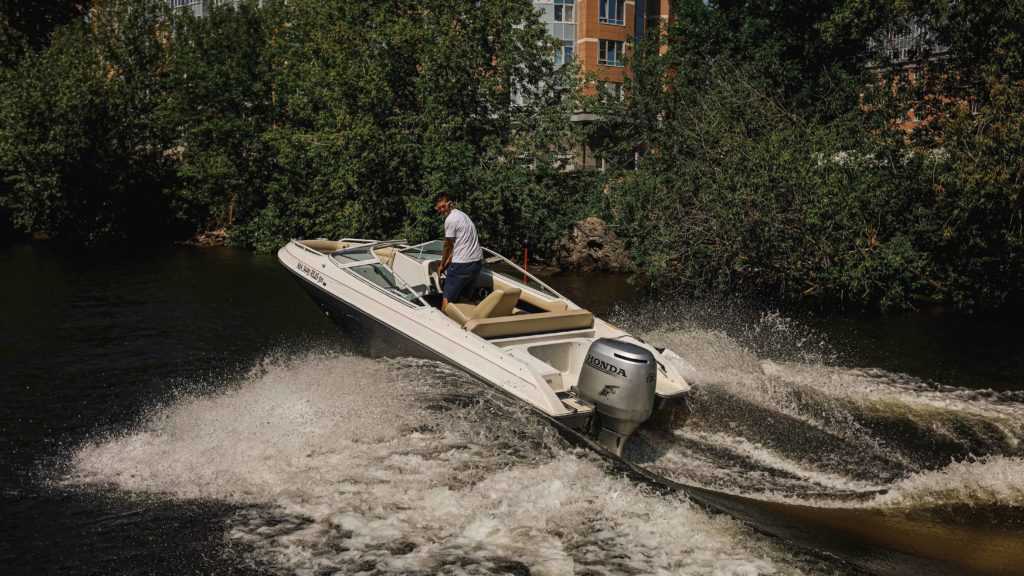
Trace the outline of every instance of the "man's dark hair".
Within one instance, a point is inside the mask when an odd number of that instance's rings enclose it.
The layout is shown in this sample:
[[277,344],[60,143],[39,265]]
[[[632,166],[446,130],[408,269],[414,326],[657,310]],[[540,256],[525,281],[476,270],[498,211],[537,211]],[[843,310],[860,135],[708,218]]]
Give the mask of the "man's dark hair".
[[440,192],[435,195],[434,200],[435,204],[443,200],[446,201],[455,201],[447,192]]

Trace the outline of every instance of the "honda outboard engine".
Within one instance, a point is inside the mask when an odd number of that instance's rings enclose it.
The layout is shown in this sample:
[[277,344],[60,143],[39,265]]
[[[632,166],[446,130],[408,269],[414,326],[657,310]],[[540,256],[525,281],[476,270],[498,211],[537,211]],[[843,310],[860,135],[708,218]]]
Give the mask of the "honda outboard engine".
[[591,433],[597,441],[617,455],[621,455],[626,440],[638,426],[650,418],[654,409],[657,367],[653,354],[645,348],[623,341],[601,338],[592,344],[586,356],[577,385],[579,397],[595,406],[596,415],[591,422]]

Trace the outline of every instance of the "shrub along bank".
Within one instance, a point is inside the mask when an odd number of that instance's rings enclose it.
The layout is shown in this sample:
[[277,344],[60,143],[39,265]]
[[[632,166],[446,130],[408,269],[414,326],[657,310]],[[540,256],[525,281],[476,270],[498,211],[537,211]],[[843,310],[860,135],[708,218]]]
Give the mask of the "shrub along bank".
[[589,178],[563,173],[554,166],[574,140],[569,116],[576,107],[576,80],[572,68],[556,69],[550,56],[553,48],[529,1],[502,0],[479,3],[440,0],[387,2],[255,1],[213,6],[208,17],[196,19],[187,11],[170,11],[162,0],[114,0],[97,3],[90,16],[56,28],[47,47],[31,51],[7,69],[0,90],[0,172],[9,186],[0,192],[0,205],[10,210],[16,228],[89,243],[140,237],[177,237],[227,227],[233,243],[268,250],[292,236],[406,237],[412,241],[436,237],[441,227],[430,202],[437,191],[453,193],[479,219],[485,242],[507,250],[528,239],[543,248],[588,207],[580,196],[593,188]]
[[[742,291],[777,299],[860,306],[911,307],[922,301],[950,302],[967,309],[998,306],[1024,287],[1024,139],[1024,41],[1019,34],[1024,17],[1021,3],[967,7],[965,3],[828,2],[804,1],[781,3],[676,1],[677,18],[662,38],[652,38],[635,53],[631,99],[606,103],[608,123],[604,130],[622,136],[608,142],[608,156],[629,159],[609,175],[607,211],[653,284],[677,291]],[[920,38],[907,60],[894,61],[871,40],[881,30],[907,30],[909,23],[924,24],[933,36]],[[921,124],[911,133],[898,120],[910,111]],[[647,151],[636,166],[630,155],[635,150]]]
[[[833,305],[911,307],[922,301],[952,302],[963,308],[995,307],[1021,291],[1024,271],[1021,185],[1024,88],[1021,3],[872,0],[801,0],[783,3],[676,0],[672,25],[636,44],[625,98],[581,97],[575,68],[553,66],[550,44],[529,0],[348,2],[271,0],[214,6],[206,19],[168,10],[162,0],[108,0],[82,19],[79,2],[55,3],[52,13],[5,12],[0,28],[6,56],[0,68],[0,226],[5,210],[14,229],[89,243],[145,238],[179,238],[223,228],[235,244],[268,251],[295,236],[435,238],[441,231],[430,200],[438,190],[456,194],[478,223],[484,242],[513,255],[527,238],[533,254],[545,257],[573,222],[587,215],[603,216],[627,243],[648,284],[670,292],[724,291]],[[873,39],[882,31],[907,29],[919,23],[931,31],[905,61],[892,61]],[[558,166],[586,138],[608,162],[605,172],[563,172]],[[585,125],[569,121],[580,110],[596,112],[599,120]],[[910,112],[923,123],[909,133],[896,120]]]

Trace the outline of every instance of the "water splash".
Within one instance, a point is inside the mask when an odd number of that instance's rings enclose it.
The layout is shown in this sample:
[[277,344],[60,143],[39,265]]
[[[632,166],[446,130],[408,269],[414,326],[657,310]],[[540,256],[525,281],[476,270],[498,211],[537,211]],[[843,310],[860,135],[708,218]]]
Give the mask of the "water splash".
[[794,574],[817,571],[823,561],[800,556],[722,516],[709,516],[681,496],[664,496],[611,473],[589,453],[570,448],[546,425],[519,407],[490,394],[463,374],[432,362],[371,360],[363,358],[310,354],[263,364],[217,394],[188,394],[153,410],[137,428],[89,442],[75,453],[67,483],[76,486],[106,485],[117,489],[187,499],[211,499],[249,505],[227,521],[226,540],[240,557],[255,557],[260,565],[287,573],[356,573],[561,574],[579,572],[598,574]]
[[[633,330],[647,326],[642,337],[653,343],[671,348],[686,361],[677,367],[695,386],[691,398],[693,417],[671,437],[646,434],[628,455],[632,459],[678,481],[754,497],[831,505],[847,505],[851,500],[870,503],[879,491],[889,490],[912,477],[942,470],[952,461],[964,461],[975,456],[1018,458],[1024,453],[1024,406],[1017,394],[959,389],[877,369],[846,368],[835,364],[837,357],[822,337],[776,314],[763,314],[749,326],[728,325],[729,331],[700,325],[706,310],[685,322],[641,312],[631,316],[638,324],[619,321]],[[970,501],[971,495],[946,493]]]
[[[254,557],[260,566],[291,573],[587,573],[742,574],[843,572],[841,566],[799,554],[722,516],[709,516],[681,496],[662,496],[612,474],[591,455],[568,446],[543,422],[459,372],[435,363],[409,360],[381,361],[335,354],[303,353],[268,359],[233,382],[205,382],[150,410],[138,427],[92,440],[74,453],[66,483],[78,487],[106,485],[122,491],[185,499],[213,499],[247,506],[227,521],[225,540],[242,562]],[[881,370],[841,367],[821,337],[778,315],[766,314],[746,325],[718,327],[656,323],[640,333],[647,341],[672,348],[684,358],[678,366],[694,384],[691,420],[670,434],[643,431],[627,449],[627,458],[675,480],[758,498],[829,507],[908,509],[960,506],[1024,507],[1021,454],[1024,431],[1024,404],[1013,394],[957,389]]]
[[870,505],[895,508],[926,508],[947,506],[951,504],[974,506],[995,506],[1024,508],[1024,459],[1001,456],[992,456],[951,463],[942,469],[915,474],[898,483],[887,493],[872,500]]

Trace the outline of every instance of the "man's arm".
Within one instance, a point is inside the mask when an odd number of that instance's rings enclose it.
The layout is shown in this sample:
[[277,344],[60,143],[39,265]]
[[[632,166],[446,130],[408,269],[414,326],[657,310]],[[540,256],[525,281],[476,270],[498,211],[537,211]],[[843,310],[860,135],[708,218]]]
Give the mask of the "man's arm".
[[445,240],[443,254],[438,269],[438,274],[441,275],[451,262],[453,254],[454,238],[446,238]]

